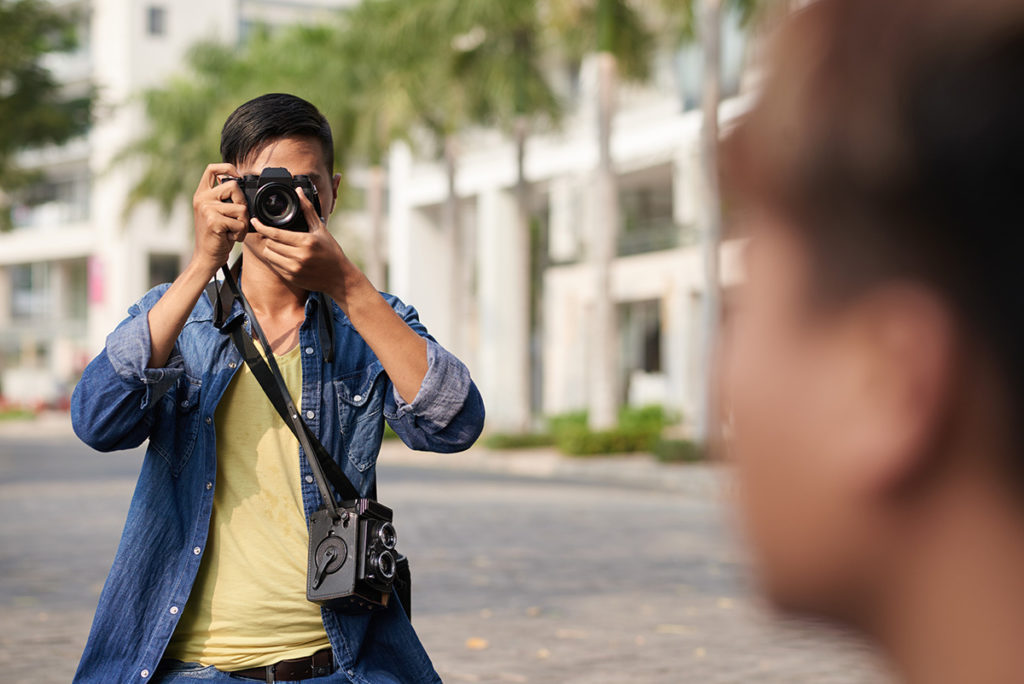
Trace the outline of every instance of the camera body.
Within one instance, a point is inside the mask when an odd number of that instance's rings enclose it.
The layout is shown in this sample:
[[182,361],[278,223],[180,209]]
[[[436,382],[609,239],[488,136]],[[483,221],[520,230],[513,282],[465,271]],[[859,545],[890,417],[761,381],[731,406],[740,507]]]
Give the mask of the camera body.
[[287,169],[279,167],[268,167],[258,176],[249,174],[241,178],[227,178],[240,184],[245,195],[249,214],[268,226],[281,229],[300,232],[308,232],[309,228],[295,189],[302,188],[306,197],[310,200],[319,216],[321,211],[317,190],[308,176],[304,175],[292,176]]
[[339,509],[341,516],[335,521],[325,507],[311,514],[309,530],[310,538],[307,580],[307,599],[344,613],[360,613],[387,606],[396,574],[399,555],[396,550],[397,536],[392,524],[393,514],[391,509],[372,499],[365,498],[343,503]]

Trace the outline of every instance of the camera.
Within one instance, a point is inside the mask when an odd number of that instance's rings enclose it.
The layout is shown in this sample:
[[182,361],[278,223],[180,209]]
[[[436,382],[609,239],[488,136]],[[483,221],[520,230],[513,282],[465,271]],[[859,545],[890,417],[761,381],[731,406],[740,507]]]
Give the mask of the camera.
[[358,613],[387,606],[398,568],[400,556],[396,550],[397,538],[391,509],[372,499],[365,498],[342,504],[337,510],[340,515],[334,519],[326,508],[321,508],[310,516],[310,538],[307,580],[307,600],[346,613]]
[[249,174],[241,178],[232,177],[227,179],[237,182],[244,192],[250,216],[257,218],[267,226],[292,231],[307,232],[309,228],[306,220],[295,188],[302,188],[306,196],[310,200],[319,217],[321,210],[316,189],[307,174],[292,176],[287,169],[278,167],[265,168],[259,176]]

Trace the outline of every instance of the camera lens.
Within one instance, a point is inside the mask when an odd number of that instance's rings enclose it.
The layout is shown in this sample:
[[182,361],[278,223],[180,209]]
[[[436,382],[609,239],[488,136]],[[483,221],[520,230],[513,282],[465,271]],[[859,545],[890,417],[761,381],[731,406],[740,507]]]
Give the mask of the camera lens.
[[386,580],[390,580],[394,577],[396,569],[396,562],[393,554],[389,551],[383,551],[380,555],[376,557],[375,562],[376,567],[381,577]]
[[385,522],[378,527],[377,535],[380,542],[386,549],[394,549],[397,543],[397,534],[395,529],[392,524],[388,522]]
[[254,213],[262,222],[273,227],[280,227],[288,225],[296,214],[298,209],[298,202],[296,194],[290,187],[277,183],[273,183],[261,187],[256,196],[254,204]]

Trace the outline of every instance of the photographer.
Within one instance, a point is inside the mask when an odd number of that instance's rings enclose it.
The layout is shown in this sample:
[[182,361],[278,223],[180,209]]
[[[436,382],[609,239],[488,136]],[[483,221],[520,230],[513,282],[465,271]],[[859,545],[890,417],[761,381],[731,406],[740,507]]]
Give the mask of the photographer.
[[[222,681],[409,682],[440,682],[395,594],[380,609],[344,613],[306,600],[309,518],[324,502],[307,454],[269,399],[226,331],[243,320],[247,337],[252,329],[237,299],[219,311],[205,291],[237,242],[242,244],[239,283],[275,355],[288,390],[303,419],[362,498],[374,495],[375,467],[385,422],[413,449],[453,452],[469,448],[482,430],[485,407],[466,367],[429,336],[412,308],[374,288],[327,230],[324,222],[335,206],[340,176],[333,174],[333,141],[328,123],[313,105],[294,96],[272,93],[243,104],[226,120],[221,137],[222,163],[208,165],[194,196],[195,250],[180,277],[147,293],[108,338],[106,348],[89,364],[72,398],[72,419],[77,435],[95,449],[107,451],[149,444],[116,558],[104,587],[76,682]],[[301,207],[300,229],[273,227],[258,219],[241,177],[258,176],[266,169],[284,169],[296,179],[294,193]]]

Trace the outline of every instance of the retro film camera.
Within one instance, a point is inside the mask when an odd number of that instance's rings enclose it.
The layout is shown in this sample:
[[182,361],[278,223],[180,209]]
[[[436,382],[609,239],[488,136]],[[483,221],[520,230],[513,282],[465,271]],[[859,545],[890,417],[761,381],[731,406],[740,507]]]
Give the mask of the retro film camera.
[[320,508],[310,518],[310,538],[307,583],[307,600],[326,605],[341,612],[364,612],[368,609],[386,606],[398,571],[397,536],[392,521],[392,510],[372,499],[361,498],[344,504],[335,510],[340,516],[334,520],[328,508]]
[[265,168],[259,176],[249,174],[241,178],[231,177],[224,180],[237,182],[242,188],[245,195],[250,216],[257,218],[267,226],[291,231],[308,232],[309,228],[301,207],[295,188],[302,188],[306,196],[310,200],[318,215],[322,215],[316,188],[307,175],[292,176],[287,169],[279,167]]

